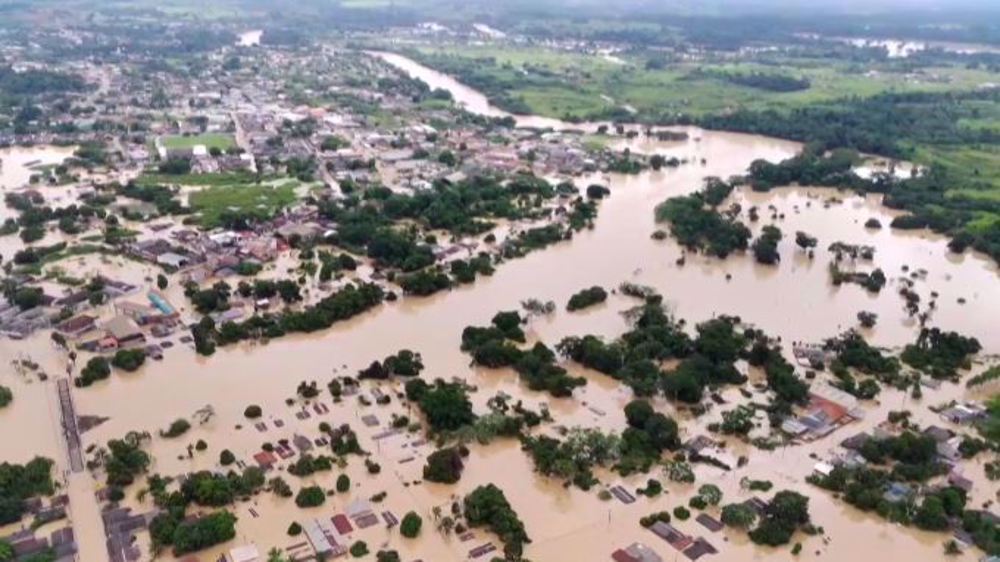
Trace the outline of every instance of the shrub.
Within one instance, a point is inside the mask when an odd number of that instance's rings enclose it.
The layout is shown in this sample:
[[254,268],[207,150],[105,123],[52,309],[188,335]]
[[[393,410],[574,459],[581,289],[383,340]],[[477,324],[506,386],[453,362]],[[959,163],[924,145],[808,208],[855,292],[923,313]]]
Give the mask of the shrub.
[[344,493],[350,490],[351,486],[351,482],[349,476],[342,474],[338,476],[336,483],[336,488],[337,492]]
[[363,541],[356,541],[350,548],[350,553],[353,557],[358,558],[362,557],[368,554],[368,549],[367,544]]
[[160,430],[160,436],[164,438],[174,438],[184,434],[190,429],[191,425],[186,419],[180,418],[171,423],[169,427],[165,430]]
[[400,525],[400,532],[404,537],[411,538],[416,538],[420,533],[422,525],[422,518],[416,513],[410,510],[403,518]]
[[321,506],[325,501],[326,495],[320,487],[316,486],[309,486],[301,489],[296,496],[295,501],[296,505],[301,508]]

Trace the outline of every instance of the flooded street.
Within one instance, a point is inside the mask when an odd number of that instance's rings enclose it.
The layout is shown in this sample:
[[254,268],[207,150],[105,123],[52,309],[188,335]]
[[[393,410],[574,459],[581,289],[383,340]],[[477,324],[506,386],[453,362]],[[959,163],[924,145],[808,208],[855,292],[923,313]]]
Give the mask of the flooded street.
[[[873,427],[907,398],[888,389],[862,422],[808,445],[771,452],[754,450],[747,466],[730,474],[699,464],[696,486],[667,485],[667,495],[626,506],[536,475],[516,440],[499,440],[487,446],[473,445],[462,480],[455,486],[412,483],[421,479],[422,457],[434,449],[410,434],[375,441],[393,412],[406,413],[395,398],[390,406],[361,408],[354,398],[332,405],[328,417],[296,419],[300,406],[285,405],[300,381],[317,381],[322,389],[333,376],[349,375],[401,348],[422,353],[425,379],[458,377],[479,388],[472,398],[478,413],[497,392],[511,394],[533,410],[546,403],[558,424],[621,430],[631,392],[608,377],[568,365],[589,380],[571,399],[555,399],[526,389],[512,371],[472,368],[459,347],[463,327],[488,324],[496,311],[518,309],[527,298],[555,301],[558,313],[530,321],[528,336],[552,346],[565,336],[594,334],[614,339],[628,327],[621,313],[637,302],[615,293],[603,304],[574,314],[563,310],[570,296],[585,286],[600,285],[610,290],[626,281],[656,288],[676,316],[693,324],[721,314],[733,314],[785,341],[819,342],[856,325],[859,310],[878,313],[878,325],[867,334],[876,345],[893,348],[912,342],[920,328],[906,313],[897,291],[903,270],[924,271],[913,287],[925,303],[938,295],[929,324],[979,338],[986,354],[1000,354],[998,268],[984,256],[949,254],[945,238],[925,232],[905,233],[887,228],[895,213],[881,206],[879,199],[826,189],[780,188],[764,194],[738,188],[730,201],[761,210],[753,231],[772,223],[784,232],[779,266],[759,266],[748,253],[720,260],[690,253],[683,267],[675,263],[685,253],[673,240],[653,241],[655,206],[667,198],[701,189],[703,177],[741,175],[756,158],[778,161],[796,154],[800,144],[771,138],[688,128],[685,141],[620,140],[613,147],[674,156],[689,163],[634,175],[594,175],[576,181],[581,189],[594,182],[610,186],[611,196],[602,203],[595,227],[553,247],[498,265],[495,275],[429,298],[408,297],[316,334],[289,336],[267,344],[224,347],[207,359],[181,343],[134,373],[114,372],[109,380],[73,392],[77,414],[110,418],[82,435],[85,448],[135,430],[155,432],[210,405],[215,416],[176,441],[154,437],[148,451],[156,458],[150,472],[168,474],[218,468],[219,452],[225,447],[247,461],[267,441],[315,434],[318,422],[349,423],[384,470],[372,477],[354,456],[347,470],[356,489],[330,498],[324,507],[305,511],[267,494],[237,505],[237,541],[199,555],[209,561],[238,544],[253,542],[262,550],[304,540],[284,534],[289,522],[338,513],[352,500],[387,491],[383,506],[399,516],[412,509],[425,516],[422,538],[411,541],[378,526],[361,535],[373,552],[390,543],[406,560],[464,560],[466,552],[486,539],[465,543],[434,531],[431,510],[491,481],[502,488],[532,537],[525,556],[541,562],[607,560],[613,550],[639,540],[673,561],[676,552],[637,524],[640,516],[686,503],[699,484],[713,482],[725,491],[724,503],[754,495],[739,488],[740,476],[762,478],[809,495],[813,519],[833,540],[826,546],[820,537],[804,537],[801,556],[754,546],[743,533],[727,530],[712,536],[692,520],[675,524],[688,533],[708,536],[721,552],[709,560],[725,561],[814,559],[829,560],[870,560],[874,552],[890,550],[901,559],[938,560],[944,536],[901,528],[864,514],[803,482],[815,462],[808,454],[825,452],[846,436]],[[15,403],[0,413],[0,439],[6,446],[4,460],[23,461],[34,455],[47,455],[67,470],[54,384],[5,369],[0,382],[14,390]],[[836,241],[875,246],[874,261],[858,263],[858,269],[883,268],[890,282],[877,296],[855,285],[835,286],[830,282],[828,245]],[[378,56],[436,88],[446,88],[470,112],[505,117],[481,94],[396,54]],[[22,341],[0,340],[0,363],[29,356],[51,377],[63,374],[66,359],[44,332]],[[86,473],[71,476],[70,490],[84,522],[76,528],[88,562],[104,544],[89,498],[96,485]],[[27,182],[26,162],[66,157],[60,151],[1,151],[3,188]],[[81,267],[140,284],[154,272],[122,259],[80,258]],[[596,124],[574,125],[542,117],[516,116],[518,126],[596,129]],[[260,433],[242,415],[248,404],[261,405],[269,430]],[[793,242],[799,229],[820,239],[812,260]],[[928,402],[965,396],[964,386],[946,384]],[[703,419],[681,427],[685,438],[702,432]],[[366,428],[359,419],[366,413],[376,413],[382,427]],[[185,448],[201,438],[209,450],[189,456]],[[626,488],[641,486],[651,474],[628,478]],[[172,286],[167,293],[176,303],[184,302],[180,287]],[[977,481],[976,500],[990,496],[986,484]],[[329,488],[340,470],[316,478]],[[869,218],[879,219],[883,229],[864,228]],[[131,496],[127,501],[139,510],[151,507]],[[605,472],[600,479],[611,484],[620,477]],[[972,548],[954,560],[975,560]],[[671,412],[672,407],[661,400],[656,407]],[[330,404],[325,388],[318,400]],[[299,479],[284,475],[297,488]]]

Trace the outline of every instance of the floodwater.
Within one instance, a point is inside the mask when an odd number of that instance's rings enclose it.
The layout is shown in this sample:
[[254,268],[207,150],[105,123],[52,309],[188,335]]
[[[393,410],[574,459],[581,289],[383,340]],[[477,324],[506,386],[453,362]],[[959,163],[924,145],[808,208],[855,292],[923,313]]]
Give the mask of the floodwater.
[[13,146],[0,149],[0,189],[5,190],[21,187],[28,183],[32,174],[36,173],[35,167],[59,164],[74,153],[75,147],[65,147],[49,145],[40,145],[31,147]]
[[[490,481],[502,487],[533,539],[525,554],[533,560],[607,560],[613,550],[640,540],[668,559],[677,552],[637,525],[640,516],[686,503],[697,487],[667,484],[667,495],[625,506],[538,476],[514,440],[473,447],[462,481],[454,487],[419,483],[423,458],[433,447],[405,434],[376,442],[374,435],[386,429],[391,412],[407,414],[397,399],[389,406],[363,406],[353,397],[333,405],[325,391],[318,400],[330,406],[330,414],[296,418],[303,404],[285,405],[301,380],[316,380],[322,388],[334,376],[348,375],[404,347],[421,352],[427,379],[459,377],[477,388],[472,400],[478,413],[498,391],[514,396],[534,410],[546,404],[558,424],[621,430],[630,393],[608,377],[567,365],[589,381],[572,399],[554,399],[526,390],[511,371],[474,368],[458,347],[464,326],[487,324],[495,311],[516,309],[525,298],[555,301],[559,312],[530,321],[528,336],[553,345],[565,336],[592,333],[612,339],[627,328],[621,312],[637,303],[616,293],[603,304],[575,314],[562,310],[570,295],[595,283],[611,289],[625,280],[657,288],[677,316],[696,323],[720,314],[735,314],[785,341],[819,341],[854,325],[858,310],[877,311],[880,323],[868,334],[877,345],[898,346],[913,340],[918,330],[896,292],[903,265],[928,272],[914,283],[924,302],[939,293],[931,324],[979,337],[987,353],[1000,353],[996,265],[979,255],[950,255],[944,238],[926,233],[897,233],[887,228],[893,214],[874,198],[809,188],[777,189],[767,195],[739,190],[731,198],[745,209],[756,204],[762,218],[753,228],[773,222],[785,232],[778,267],[761,266],[742,254],[723,261],[690,254],[683,268],[675,263],[682,251],[673,241],[652,241],[654,206],[669,197],[699,189],[704,176],[740,174],[758,157],[776,161],[796,154],[799,144],[770,138],[688,128],[688,140],[661,142],[641,137],[619,142],[637,152],[658,152],[689,161],[680,167],[630,176],[599,174],[577,180],[580,188],[597,181],[609,185],[613,194],[603,203],[594,229],[578,233],[573,240],[501,265],[494,276],[430,298],[405,298],[317,334],[292,336],[265,344],[228,347],[205,359],[181,343],[135,373],[115,372],[110,379],[74,392],[77,414],[107,416],[109,421],[83,434],[85,448],[138,429],[155,434],[179,416],[192,420],[193,430],[177,440],[154,437],[149,449],[156,459],[151,471],[172,475],[198,469],[218,469],[218,452],[226,447],[246,462],[263,444],[299,434],[316,438],[318,422],[350,423],[383,471],[371,477],[357,458],[345,470],[355,485],[350,493],[334,495],[323,507],[300,511],[293,502],[262,495],[233,508],[240,518],[237,541],[200,554],[208,560],[239,544],[254,542],[263,551],[304,541],[284,534],[289,522],[334,515],[351,500],[386,491],[387,498],[375,511],[391,510],[399,517],[411,509],[424,516],[424,534],[412,541],[378,527],[354,532],[351,540],[365,540],[373,553],[386,544],[401,551],[404,559],[463,560],[470,549],[492,539],[480,530],[469,543],[434,532],[432,510]],[[809,493],[813,518],[830,538],[796,536],[805,546],[797,559],[787,550],[758,549],[737,532],[710,533],[692,521],[676,523],[686,533],[705,536],[721,551],[709,561],[817,559],[865,559],[880,549],[923,560],[939,559],[946,536],[903,529],[858,512],[802,481],[813,469],[812,453],[822,455],[849,434],[872,427],[909,400],[904,395],[885,390],[881,404],[870,404],[865,420],[812,444],[767,453],[754,450],[747,466],[730,474],[699,465],[699,483],[714,482],[726,492],[724,502],[750,496],[737,485],[741,476],[772,479],[778,487]],[[35,453],[53,457],[66,467],[54,404],[55,384],[21,381],[5,370],[0,382],[15,389],[15,406],[0,414],[0,438],[6,443],[4,459],[21,460]],[[875,245],[875,260],[858,268],[883,267],[891,283],[876,296],[850,284],[837,288],[828,283],[829,243],[837,241]],[[0,363],[28,355],[52,376],[63,371],[66,359],[41,332],[24,341],[0,340]],[[152,271],[131,261],[87,256],[77,266],[148,286]],[[447,88],[473,112],[486,99],[451,79],[409,61],[404,66],[435,87]],[[74,518],[84,553],[100,552],[104,542],[99,523],[84,515]],[[70,477],[74,515],[93,507],[93,482],[84,474]],[[821,240],[812,261],[793,245],[794,231],[803,229]],[[970,466],[976,504],[992,497],[979,466]],[[261,404],[267,429],[260,433],[241,414],[248,404]],[[925,393],[926,402],[969,396],[962,385],[945,385],[937,394]],[[687,438],[699,433],[717,411],[681,424]],[[331,489],[340,469],[309,479]],[[188,456],[187,447],[201,438],[209,450]],[[379,427],[366,427],[359,418],[368,413],[378,416]],[[627,488],[641,486],[648,476],[640,475],[624,480]],[[126,502],[138,509],[149,508],[135,497],[136,485]],[[870,231],[863,223],[877,217],[886,228]],[[203,425],[194,420],[208,406],[213,414]],[[180,288],[172,285],[167,296],[180,305]],[[556,121],[517,117],[520,125]],[[611,474],[599,475],[608,485],[622,480]],[[284,473],[294,490],[304,483]],[[958,560],[975,560],[971,551]],[[662,400],[656,407],[673,412]],[[381,55],[392,64],[397,55]]]
[[889,58],[906,58],[918,52],[930,49],[939,49],[950,52],[961,54],[994,53],[1000,52],[996,47],[981,44],[939,41],[923,41],[892,39],[858,38],[841,38],[839,39],[856,47],[880,47],[886,49]]

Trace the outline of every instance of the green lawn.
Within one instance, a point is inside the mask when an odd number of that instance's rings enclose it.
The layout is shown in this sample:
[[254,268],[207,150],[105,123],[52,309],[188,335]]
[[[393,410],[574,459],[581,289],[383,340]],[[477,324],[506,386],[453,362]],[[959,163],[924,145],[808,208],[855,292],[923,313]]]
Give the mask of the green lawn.
[[222,214],[227,211],[232,211],[249,214],[259,219],[265,219],[273,216],[275,212],[294,203],[297,199],[296,192],[298,181],[286,181],[277,185],[259,184],[218,186],[208,187],[190,195],[189,204],[200,216],[200,225],[207,227],[219,226]]
[[221,133],[206,133],[204,134],[187,136],[179,135],[162,137],[161,141],[164,147],[170,149],[178,149],[191,148],[198,145],[203,145],[209,148],[218,148],[222,150],[226,150],[236,145],[234,137],[232,135]]
[[[859,65],[850,62],[768,55],[774,60],[730,62],[719,58],[695,62],[670,62],[662,69],[647,69],[645,56],[620,55],[628,64],[617,64],[599,55],[541,48],[491,44],[475,46],[462,44],[417,48],[416,55],[428,66],[461,67],[466,76],[456,77],[495,86],[487,95],[503,94],[523,102],[533,113],[554,117],[598,117],[610,108],[627,104],[639,109],[640,115],[655,116],[682,113],[696,116],[736,109],[787,109],[854,96],[866,97],[885,92],[968,90],[995,79],[989,72],[956,66],[937,66],[913,70],[899,67],[895,61],[873,66]],[[775,92],[740,85],[698,71],[734,73],[779,73],[810,80],[810,89],[792,92]],[[989,114],[982,122],[969,124],[982,127],[992,126]]]
[[136,179],[137,185],[173,185],[196,186],[226,186],[230,185],[255,183],[258,179],[254,174],[247,172],[231,172],[227,173],[217,173],[174,175],[147,173]]

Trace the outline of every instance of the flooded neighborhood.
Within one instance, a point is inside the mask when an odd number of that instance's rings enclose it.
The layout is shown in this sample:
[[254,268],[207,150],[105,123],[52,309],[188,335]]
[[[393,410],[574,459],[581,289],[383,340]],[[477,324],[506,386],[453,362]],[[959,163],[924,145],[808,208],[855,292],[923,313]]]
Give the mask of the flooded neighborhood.
[[[688,37],[661,44],[636,23],[607,29],[550,15],[551,31],[521,25],[515,7],[492,18],[353,5],[277,13],[227,2],[191,12],[179,4],[169,25],[148,19],[166,7],[78,9],[28,10],[0,27],[0,287],[0,561],[182,561],[271,562],[346,559],[428,561],[870,560],[885,552],[909,559],[991,561],[1000,555],[1000,393],[1000,210],[994,189],[1000,169],[997,35],[940,32],[896,42],[805,19],[781,38],[759,30],[722,38],[733,21],[691,19]],[[941,128],[924,134],[921,118]]]

